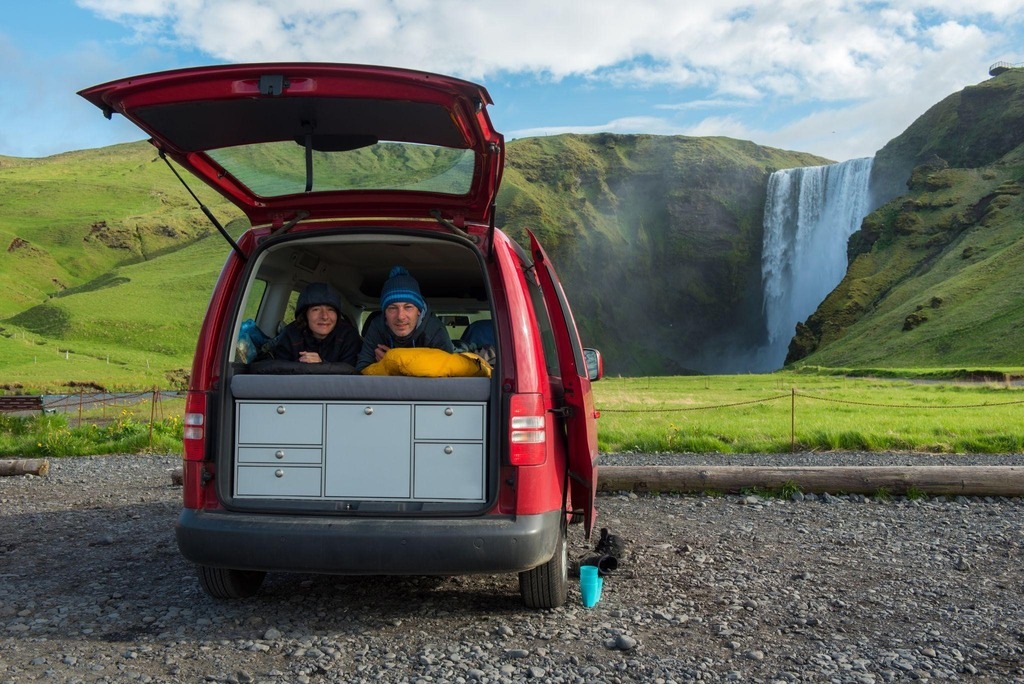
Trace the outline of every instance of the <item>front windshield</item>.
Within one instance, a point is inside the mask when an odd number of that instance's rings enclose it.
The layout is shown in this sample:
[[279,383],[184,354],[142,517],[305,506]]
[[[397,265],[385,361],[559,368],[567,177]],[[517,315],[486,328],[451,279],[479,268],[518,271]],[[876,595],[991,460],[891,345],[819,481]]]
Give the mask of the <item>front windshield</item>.
[[[475,166],[475,152],[471,149],[459,149],[440,146],[382,141],[369,146],[347,151],[312,151],[311,192],[389,190],[464,195],[470,192]],[[304,145],[291,141],[244,145],[208,150],[207,155],[258,196],[271,197],[307,192],[306,151]]]

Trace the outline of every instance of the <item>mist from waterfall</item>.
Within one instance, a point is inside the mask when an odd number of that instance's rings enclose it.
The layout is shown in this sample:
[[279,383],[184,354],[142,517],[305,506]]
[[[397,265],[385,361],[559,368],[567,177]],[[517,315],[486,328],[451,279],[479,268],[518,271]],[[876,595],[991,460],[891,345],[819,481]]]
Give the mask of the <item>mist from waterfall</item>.
[[763,309],[768,345],[757,354],[766,371],[782,368],[797,323],[806,320],[824,299],[841,281],[847,271],[847,245],[849,237],[859,229],[863,219],[869,212],[869,182],[873,158],[863,158],[830,165],[789,169],[774,172],[769,179],[765,209],[762,261]]

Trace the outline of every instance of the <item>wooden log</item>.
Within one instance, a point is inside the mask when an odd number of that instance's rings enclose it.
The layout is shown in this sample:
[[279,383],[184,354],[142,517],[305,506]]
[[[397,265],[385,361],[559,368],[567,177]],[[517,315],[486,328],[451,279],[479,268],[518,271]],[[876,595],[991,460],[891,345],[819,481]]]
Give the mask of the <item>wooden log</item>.
[[16,476],[29,474],[39,476],[45,476],[49,470],[49,462],[45,459],[6,459],[0,461],[0,476]]
[[42,410],[44,406],[43,397],[39,395],[0,395],[0,412],[16,412]]
[[600,466],[598,473],[598,491],[671,492],[691,492],[714,491],[726,493],[737,493],[747,489],[779,490],[792,486],[804,493],[853,493],[873,495],[883,491],[893,495],[904,494],[911,488],[929,495],[1024,496],[1024,466],[916,466],[894,467],[887,466],[785,467],[733,466]]

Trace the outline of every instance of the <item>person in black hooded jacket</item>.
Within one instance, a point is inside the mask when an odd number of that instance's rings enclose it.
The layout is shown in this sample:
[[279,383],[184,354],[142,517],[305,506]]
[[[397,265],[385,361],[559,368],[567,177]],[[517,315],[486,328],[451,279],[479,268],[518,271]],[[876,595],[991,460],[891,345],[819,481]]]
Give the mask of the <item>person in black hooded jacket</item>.
[[340,297],[335,289],[326,283],[311,283],[302,292],[297,300],[295,318],[269,345],[262,358],[309,363],[332,363],[341,362],[354,365],[360,349],[361,341],[354,327],[341,317]]
[[355,366],[360,371],[383,358],[384,354],[392,348],[412,347],[441,349],[450,352],[454,352],[454,346],[443,323],[430,312],[415,278],[403,266],[394,266],[381,291],[380,304],[381,315],[371,320],[364,332],[362,347]]

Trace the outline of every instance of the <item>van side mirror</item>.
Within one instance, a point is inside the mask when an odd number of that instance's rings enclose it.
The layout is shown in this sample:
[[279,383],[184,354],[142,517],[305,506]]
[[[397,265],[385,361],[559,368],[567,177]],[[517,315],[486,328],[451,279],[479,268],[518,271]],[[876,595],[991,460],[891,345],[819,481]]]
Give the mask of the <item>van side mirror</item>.
[[601,379],[604,375],[603,366],[603,359],[601,354],[597,349],[589,348],[584,348],[583,352],[587,369],[587,375],[589,380],[594,381]]

